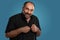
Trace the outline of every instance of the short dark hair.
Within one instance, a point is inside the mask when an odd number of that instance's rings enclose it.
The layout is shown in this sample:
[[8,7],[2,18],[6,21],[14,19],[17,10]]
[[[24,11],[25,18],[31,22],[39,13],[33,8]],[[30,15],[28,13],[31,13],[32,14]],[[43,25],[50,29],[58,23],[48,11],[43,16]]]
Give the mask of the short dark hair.
[[24,8],[26,4],[29,3],[33,4],[35,7],[35,4],[34,3],[30,1],[26,1],[23,6]]

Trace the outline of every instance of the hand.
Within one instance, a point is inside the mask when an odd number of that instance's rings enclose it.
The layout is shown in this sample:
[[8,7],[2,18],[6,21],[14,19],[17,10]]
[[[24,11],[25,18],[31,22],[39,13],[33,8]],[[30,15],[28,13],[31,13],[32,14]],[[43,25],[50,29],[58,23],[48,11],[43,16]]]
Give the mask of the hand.
[[24,26],[26,27],[22,27],[21,30],[23,33],[26,33],[30,31],[30,27],[28,26]]
[[31,26],[31,30],[34,32],[37,32],[39,28],[34,24]]

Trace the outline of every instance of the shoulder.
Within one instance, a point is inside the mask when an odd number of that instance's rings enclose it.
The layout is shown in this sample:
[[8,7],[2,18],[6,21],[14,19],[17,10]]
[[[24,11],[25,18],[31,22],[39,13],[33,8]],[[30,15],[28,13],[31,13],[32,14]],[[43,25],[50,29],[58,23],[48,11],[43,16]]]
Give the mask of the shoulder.
[[38,20],[38,17],[34,15],[32,15],[32,18],[36,20]]
[[21,13],[19,13],[14,15],[10,17],[8,18],[10,19],[15,19],[19,17],[20,15],[21,17]]

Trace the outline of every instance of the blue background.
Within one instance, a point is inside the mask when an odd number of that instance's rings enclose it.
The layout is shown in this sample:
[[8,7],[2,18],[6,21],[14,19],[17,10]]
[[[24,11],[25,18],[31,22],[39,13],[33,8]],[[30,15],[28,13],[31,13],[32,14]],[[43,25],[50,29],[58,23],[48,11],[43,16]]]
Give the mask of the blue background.
[[[29,0],[33,2],[34,2],[36,6],[35,5],[34,15],[36,15],[39,19],[42,31],[41,36],[36,38],[38,39],[36,40],[60,40],[60,1],[58,0]],[[0,0],[0,40],[7,40],[9,39],[5,37],[5,31],[6,27],[9,17],[16,14],[21,12],[22,10],[23,5],[25,1],[30,1],[28,0]]]

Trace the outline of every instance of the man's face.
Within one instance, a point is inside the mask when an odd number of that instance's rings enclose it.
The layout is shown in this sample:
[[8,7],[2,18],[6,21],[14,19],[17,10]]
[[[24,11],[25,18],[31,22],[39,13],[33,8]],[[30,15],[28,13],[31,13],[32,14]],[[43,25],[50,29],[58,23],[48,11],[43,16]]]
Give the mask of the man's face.
[[31,3],[27,3],[23,9],[23,12],[25,16],[27,19],[30,18],[30,17],[33,13],[34,9],[34,5]]

